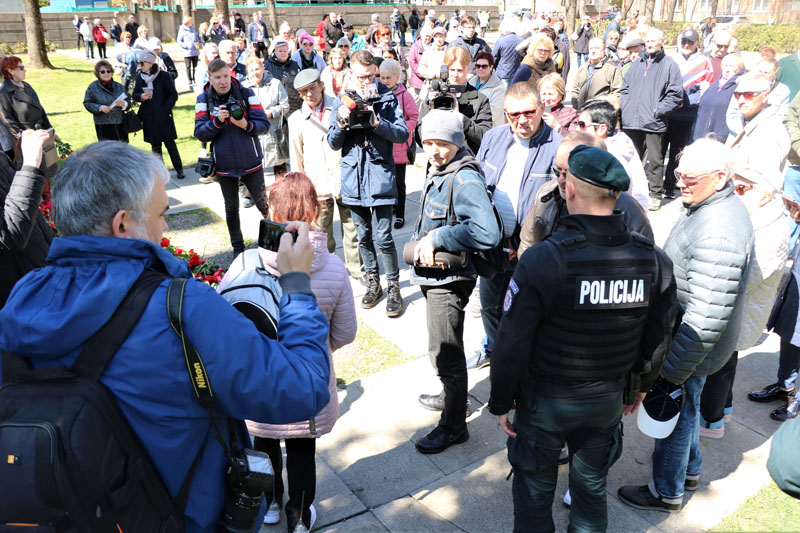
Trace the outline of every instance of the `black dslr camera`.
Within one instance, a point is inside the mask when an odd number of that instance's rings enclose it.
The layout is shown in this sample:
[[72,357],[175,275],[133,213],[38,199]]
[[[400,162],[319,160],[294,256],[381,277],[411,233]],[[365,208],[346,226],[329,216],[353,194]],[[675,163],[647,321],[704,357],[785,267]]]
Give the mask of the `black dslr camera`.
[[244,114],[244,110],[240,102],[234,99],[230,98],[225,105],[230,114],[231,118],[235,120],[239,120],[243,118]]
[[349,116],[345,117],[338,116],[340,124],[344,129],[352,130],[359,129],[374,129],[375,113],[373,109],[374,103],[380,100],[381,96],[378,92],[377,85],[373,83],[366,85],[364,90],[365,94],[363,97],[354,90],[347,90],[341,99],[342,106],[350,110]]
[[452,111],[456,108],[458,96],[462,93],[466,92],[466,84],[452,84],[448,82],[449,76],[449,70],[448,66],[443,64],[440,68],[440,79],[431,81],[427,104],[430,109],[440,109],[448,111]]
[[226,482],[229,494],[227,498],[221,523],[221,531],[232,533],[248,533],[254,530],[255,524],[265,493],[271,493],[273,489],[274,473],[268,454],[250,449],[243,449],[234,455],[232,462],[227,474]]

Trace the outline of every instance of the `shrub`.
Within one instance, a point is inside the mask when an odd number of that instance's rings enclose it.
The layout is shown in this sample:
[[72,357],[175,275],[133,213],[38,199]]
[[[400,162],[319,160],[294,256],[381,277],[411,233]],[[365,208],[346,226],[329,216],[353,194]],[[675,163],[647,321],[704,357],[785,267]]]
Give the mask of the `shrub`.
[[800,40],[800,27],[793,25],[780,25],[748,24],[740,26],[737,32],[737,36],[739,48],[744,51],[757,51],[766,46],[772,46],[777,52],[790,53],[796,51]]

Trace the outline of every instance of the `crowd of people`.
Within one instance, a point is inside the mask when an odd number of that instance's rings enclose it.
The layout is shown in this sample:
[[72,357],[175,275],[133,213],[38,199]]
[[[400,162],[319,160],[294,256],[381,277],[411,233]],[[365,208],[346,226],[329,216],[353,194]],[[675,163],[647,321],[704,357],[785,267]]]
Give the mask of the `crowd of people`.
[[[490,366],[490,410],[507,436],[516,530],[553,530],[552,507],[559,463],[570,463],[570,528],[604,531],[607,527],[606,475],[623,451],[621,418],[658,401],[679,401],[668,430],[655,436],[651,479],[619,488],[619,501],[639,509],[679,513],[687,493],[702,483],[699,438],[722,439],[733,408],[733,385],[739,353],[757,344],[766,328],[782,338],[776,382],[747,395],[752,402],[783,402],[769,414],[777,422],[795,419],[800,409],[795,383],[800,366],[800,267],[797,260],[800,204],[800,50],[779,60],[769,46],[749,65],[738,51],[733,28],[721,25],[683,28],[674,44],[637,12],[614,18],[603,36],[586,16],[569,35],[561,14],[503,15],[494,48],[485,41],[490,15],[397,10],[384,22],[377,13],[362,36],[336,11],[325,16],[312,34],[284,23],[272,38],[257,11],[249,24],[235,10],[230,21],[216,15],[196,29],[186,16],[177,34],[190,87],[196,94],[194,135],[214,163],[202,183],[219,183],[235,262],[223,286],[248,267],[267,274],[282,291],[278,339],[265,337],[253,315],[233,307],[204,285],[189,284],[183,301],[184,332],[162,318],[171,294],[165,280],[102,378],[152,458],[172,497],[177,497],[189,472],[184,515],[188,530],[211,531],[227,512],[224,476],[231,458],[221,433],[249,433],[275,469],[276,482],[248,524],[277,523],[284,512],[290,532],[311,530],[315,520],[315,439],[332,429],[338,415],[332,352],[353,341],[357,329],[350,277],[366,286],[359,305],[370,310],[384,298],[388,317],[403,316],[399,260],[393,230],[405,227],[406,166],[417,162],[426,172],[412,240],[402,258],[425,299],[429,357],[443,389],[418,396],[423,408],[442,412],[437,426],[415,443],[420,454],[436,454],[469,440],[468,368]],[[161,248],[169,176],[160,157],[165,145],[178,179],[184,176],[172,111],[178,97],[174,62],[132,14],[125,26],[75,21],[89,59],[96,41],[100,55],[83,104],[94,120],[98,141],[67,158],[54,183],[55,223],[62,236],[54,241],[37,208],[46,181],[39,168],[49,120],[17,57],[0,59],[2,124],[9,136],[0,163],[4,204],[0,247],[0,348],[28,358],[33,368],[70,364],[148,270],[173,278],[189,277],[186,266]],[[267,219],[288,225],[277,251],[259,247],[251,268],[239,220],[240,194]],[[192,393],[184,333],[204,357],[197,375],[213,383],[217,401],[210,420]],[[679,195],[684,210],[661,250],[655,243],[648,215]],[[463,340],[466,308],[476,292],[485,336],[480,350],[468,359]],[[135,101],[152,156],[129,147],[124,113]],[[100,45],[117,40],[120,82]],[[283,500],[281,440],[285,440],[289,499]],[[39,322],[42,311],[61,318],[56,324]],[[27,375],[8,364],[10,381]],[[334,209],[339,213],[341,235],[334,235]],[[344,260],[335,256],[337,238],[342,240]]]

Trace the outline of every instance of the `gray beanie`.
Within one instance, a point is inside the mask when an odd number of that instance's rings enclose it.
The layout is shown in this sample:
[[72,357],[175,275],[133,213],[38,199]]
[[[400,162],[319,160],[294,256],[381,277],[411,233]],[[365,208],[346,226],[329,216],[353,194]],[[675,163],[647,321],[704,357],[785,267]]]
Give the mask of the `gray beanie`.
[[465,140],[465,135],[463,129],[463,123],[460,115],[451,111],[439,110],[434,109],[425,115],[421,128],[421,138],[423,142],[427,140],[437,140],[449,142],[459,147],[463,147]]

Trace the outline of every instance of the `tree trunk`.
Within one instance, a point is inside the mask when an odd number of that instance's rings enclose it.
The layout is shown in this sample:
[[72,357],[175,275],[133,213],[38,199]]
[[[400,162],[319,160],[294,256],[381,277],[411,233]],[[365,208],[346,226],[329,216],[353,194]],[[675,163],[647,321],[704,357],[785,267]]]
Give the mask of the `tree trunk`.
[[531,0],[531,13],[534,14],[537,12],[536,5],[536,0]]
[[23,0],[23,4],[25,19],[25,26],[26,36],[29,58],[29,66],[36,69],[46,68],[50,69],[54,68],[48,58],[45,42],[44,33],[40,10],[37,0]]
[[[181,18],[188,16],[193,16],[192,9],[192,0],[180,0],[181,12]],[[182,19],[181,22],[182,24]]]
[[577,0],[566,0],[566,20],[567,26],[566,30],[568,35],[571,35],[576,29],[577,14],[578,8],[578,4]]
[[655,0],[647,0],[645,7],[645,12],[648,24],[654,26],[655,21],[654,16]]
[[[671,0],[669,6],[668,18],[667,19],[668,23],[673,24],[674,14],[677,8],[677,1],[679,0]],[[686,1],[683,2],[686,3]]]
[[710,16],[711,18],[715,18],[717,14],[718,4],[718,0],[711,0],[710,5]]
[[633,0],[623,0],[622,8],[623,20],[627,20],[628,16],[628,14],[633,5]]
[[[229,13],[228,4],[227,0],[214,0],[214,9],[215,13],[223,15],[224,19],[227,23],[230,23],[229,18],[230,18]],[[230,29],[233,31],[233,28]]]
[[266,0],[267,21],[266,22],[270,33],[273,39],[277,38],[278,34],[279,25],[275,2],[275,0]]

